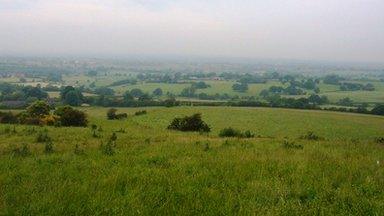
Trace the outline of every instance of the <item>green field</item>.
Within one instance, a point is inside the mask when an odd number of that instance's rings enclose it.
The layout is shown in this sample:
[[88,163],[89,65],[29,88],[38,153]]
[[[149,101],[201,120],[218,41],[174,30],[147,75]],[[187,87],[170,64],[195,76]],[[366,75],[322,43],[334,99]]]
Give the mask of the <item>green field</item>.
[[[374,137],[384,136],[384,118],[375,116],[328,112],[281,109],[252,108],[207,107],[147,108],[148,115],[132,116],[137,109],[125,108],[118,111],[130,114],[127,120],[106,120],[106,108],[84,108],[90,119],[90,124],[95,124],[102,127],[101,138],[92,137],[91,128],[39,127],[19,126],[0,125],[0,215],[315,215],[381,215],[384,211],[384,146],[375,142]],[[198,112],[202,113],[203,118],[213,129],[209,135],[190,132],[186,133],[167,130],[167,126],[174,117],[192,114]],[[258,136],[249,139],[219,138],[218,133],[221,129],[230,126],[239,129],[252,131]],[[110,156],[101,153],[100,144],[105,142],[112,133],[122,129],[126,132],[117,134],[117,145],[115,154]],[[44,145],[36,142],[37,133],[44,129],[53,140],[54,153],[48,154],[43,153]],[[324,139],[315,141],[298,139],[310,130]],[[13,150],[26,143],[32,154],[22,156]],[[281,144],[286,139],[304,147],[303,149],[287,148]]]

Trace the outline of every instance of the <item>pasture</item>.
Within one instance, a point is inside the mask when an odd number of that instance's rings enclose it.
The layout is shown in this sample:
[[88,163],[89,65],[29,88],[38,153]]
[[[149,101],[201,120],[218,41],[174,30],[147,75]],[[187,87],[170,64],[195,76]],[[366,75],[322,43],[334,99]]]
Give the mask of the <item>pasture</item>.
[[[90,124],[98,125],[97,136],[93,136],[91,128],[42,127],[14,125],[0,125],[0,215],[197,215],[328,215],[332,214],[347,215],[380,215],[384,210],[384,145],[374,141],[376,137],[384,136],[384,118],[376,116],[316,111],[258,108],[203,107],[146,108],[148,114],[139,116],[132,115],[143,108],[118,108],[119,113],[128,113],[129,117],[123,120],[106,120],[107,108],[82,108],[89,116]],[[203,118],[212,128],[212,132],[208,134],[167,130],[167,126],[172,118],[201,112]],[[220,130],[227,127],[253,131],[257,136],[248,139],[232,138],[220,138],[218,134]],[[44,144],[35,141],[39,132],[45,132],[53,140],[53,153],[44,153]],[[106,155],[100,150],[114,131],[117,136],[114,154]],[[300,138],[311,130],[321,139],[311,140]],[[28,154],[23,154],[18,151],[23,146],[28,146]],[[287,141],[293,145],[284,145]]]

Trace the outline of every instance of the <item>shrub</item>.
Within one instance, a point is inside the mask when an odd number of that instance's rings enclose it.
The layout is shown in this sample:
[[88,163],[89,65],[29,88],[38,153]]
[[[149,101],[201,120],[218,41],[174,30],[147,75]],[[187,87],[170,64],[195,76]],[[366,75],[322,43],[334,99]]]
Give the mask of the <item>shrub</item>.
[[242,134],[244,138],[251,138],[255,137],[254,133],[253,133],[249,130],[246,131]]
[[117,114],[115,117],[115,119],[124,119],[128,117],[127,113],[119,113],[121,114]]
[[241,134],[241,132],[231,127],[227,128],[225,128],[220,131],[219,133],[219,137],[239,137]]
[[309,131],[308,133],[307,131],[307,134],[300,137],[301,139],[312,140],[320,140],[324,139],[314,133],[313,131]]
[[121,119],[127,118],[129,116],[126,113],[116,114],[117,110],[118,109],[112,108],[108,110],[107,113],[107,118],[108,120]]
[[27,117],[27,118],[23,120],[24,122],[22,123],[29,125],[43,125],[43,124],[42,120],[38,117]]
[[253,138],[255,136],[252,132],[248,130],[244,132],[242,132],[231,127],[227,128],[225,128],[220,131],[219,133],[219,137],[231,137],[248,138]]
[[384,144],[384,137],[377,137],[376,139],[375,137],[375,142],[379,144]]
[[59,121],[59,117],[54,115],[46,115],[42,118],[41,119],[42,124],[51,126],[56,125],[56,122]]
[[147,111],[146,110],[143,110],[135,112],[135,116],[143,115],[147,114]]
[[48,103],[44,101],[36,101],[27,108],[27,111],[30,116],[35,117],[40,117],[49,114],[51,109]]
[[211,129],[210,128],[201,118],[201,114],[194,114],[191,116],[186,116],[182,118],[174,118],[170,124],[167,128],[172,130],[187,131],[195,131],[210,132]]
[[83,127],[87,126],[88,122],[87,117],[85,113],[79,110],[73,109],[72,107],[68,106],[64,106],[59,108],[55,111],[55,115],[59,116],[60,117],[60,121],[62,126],[74,126]]
[[117,109],[113,108],[110,108],[107,112],[107,119],[109,120],[113,120],[117,117],[116,116]]

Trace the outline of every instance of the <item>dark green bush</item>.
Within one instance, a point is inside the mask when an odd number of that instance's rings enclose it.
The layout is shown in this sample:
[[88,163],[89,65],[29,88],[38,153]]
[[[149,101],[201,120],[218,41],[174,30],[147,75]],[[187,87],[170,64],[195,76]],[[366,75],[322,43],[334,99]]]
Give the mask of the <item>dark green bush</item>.
[[129,116],[125,113],[116,114],[117,110],[118,109],[112,108],[108,110],[107,113],[107,118],[108,120],[123,119],[128,117]]
[[113,120],[117,117],[116,116],[117,109],[113,108],[110,108],[107,112],[107,119],[109,120]]
[[86,127],[88,123],[88,121],[87,117],[85,113],[79,110],[77,110],[69,106],[62,106],[64,107],[60,107],[55,111],[55,115],[59,116],[60,117],[60,121],[62,126],[71,126],[82,127]]
[[222,129],[219,133],[219,137],[230,137],[247,138],[253,138],[255,135],[250,131],[249,130],[242,132],[231,127],[230,127]]
[[115,119],[124,119],[128,117],[127,113],[119,113],[121,114],[116,114]]
[[135,112],[135,116],[143,115],[147,114],[147,111],[146,110],[143,110]]
[[240,131],[235,129],[231,127],[226,128],[222,129],[219,133],[219,137],[239,137],[241,136],[241,132]]
[[211,129],[210,128],[201,118],[201,114],[195,114],[191,116],[186,116],[182,118],[174,118],[168,127],[168,129],[174,130],[185,131],[195,131],[206,132],[210,132]]
[[376,143],[380,144],[384,144],[384,137],[376,137],[375,140]]

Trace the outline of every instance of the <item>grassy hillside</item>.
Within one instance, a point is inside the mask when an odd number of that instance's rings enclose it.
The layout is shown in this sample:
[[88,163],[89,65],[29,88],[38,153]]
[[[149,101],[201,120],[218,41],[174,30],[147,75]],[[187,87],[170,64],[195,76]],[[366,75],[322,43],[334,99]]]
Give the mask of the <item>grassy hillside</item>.
[[[205,107],[147,108],[148,115],[132,116],[137,109],[119,109],[119,112],[126,112],[131,115],[125,120],[106,120],[106,108],[85,108],[91,123],[102,127],[102,131],[96,132],[102,137],[93,137],[91,128],[69,128],[41,127],[0,125],[0,215],[113,215],[194,215],[198,214],[211,215],[255,214],[264,215],[308,215],[319,214],[380,215],[384,210],[384,146],[375,142],[374,137],[384,136],[384,118],[374,116],[314,111],[255,108]],[[202,113],[203,119],[213,128],[210,134],[176,132],[165,129],[174,117],[192,114],[198,112]],[[221,129],[230,126],[239,129],[252,131],[258,136],[249,139],[219,138],[218,133]],[[114,155],[104,155],[100,149],[101,143],[105,144],[113,132],[117,132],[117,143]],[[54,153],[44,153],[44,144],[35,142],[39,132],[44,130],[52,138]],[[310,130],[324,139],[316,140],[299,139]],[[27,144],[31,154],[23,154],[14,150]],[[294,142],[293,146],[282,145],[285,139]]]

